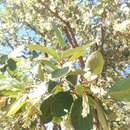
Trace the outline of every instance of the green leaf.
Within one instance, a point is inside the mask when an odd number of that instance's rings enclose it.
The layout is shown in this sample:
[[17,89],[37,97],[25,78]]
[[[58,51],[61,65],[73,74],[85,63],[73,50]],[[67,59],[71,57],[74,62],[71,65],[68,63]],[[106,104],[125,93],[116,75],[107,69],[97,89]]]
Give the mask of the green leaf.
[[47,65],[53,69],[53,70],[58,69],[57,66],[50,61],[46,60],[39,60],[39,62],[43,65]]
[[17,94],[19,92],[23,91],[24,89],[21,83],[15,80],[10,80],[0,79],[0,95],[3,96],[13,96]]
[[38,76],[37,74],[38,79],[41,79],[39,80],[44,81],[44,71],[41,64],[39,64],[38,69]]
[[53,23],[53,29],[55,34],[58,41],[58,46],[63,48],[65,44],[64,41],[64,39],[62,33],[58,27],[57,28],[56,24]]
[[31,50],[42,51],[40,52],[46,53],[50,55],[54,58],[59,61],[60,60],[60,56],[57,51],[51,48],[48,48],[41,45],[35,44],[36,45],[31,44],[31,45],[26,46]]
[[69,85],[74,86],[77,84],[77,75],[69,75],[66,77],[67,81],[68,81],[72,84]]
[[0,71],[4,73],[7,69],[8,65],[6,64],[4,64],[4,65],[0,67]]
[[130,78],[127,78],[120,80],[116,82],[109,92],[108,94],[115,98],[117,100],[126,101],[130,101]]
[[0,58],[0,64],[5,64],[8,58],[8,55],[1,55]]
[[[21,71],[7,69],[8,74],[9,73],[11,77],[16,79],[19,80],[20,80],[23,74],[23,72],[19,72]],[[24,71],[24,70],[23,69],[23,71]]]
[[97,110],[98,119],[103,129],[104,130],[110,130],[110,127],[106,118],[105,112],[101,104],[95,101],[96,110]]
[[6,76],[0,73],[0,79],[6,79]]
[[27,96],[24,96],[22,97],[12,105],[10,109],[7,114],[7,116],[12,116],[16,114],[25,104],[26,102]]
[[78,59],[79,57],[84,55],[85,54],[85,50],[88,46],[87,44],[86,46],[78,47],[71,49],[69,49],[63,52],[63,57],[61,58],[65,59],[63,58],[68,58],[70,62],[71,61],[74,61]]
[[7,89],[8,90],[18,91],[22,89],[22,87],[21,83],[16,80],[10,80],[0,79],[0,91],[3,90]]
[[16,65],[16,61],[14,61],[11,57],[9,60],[8,58],[7,64],[10,70],[14,71],[15,70],[17,66]]
[[103,107],[101,103],[100,102],[95,100],[92,96],[88,96],[89,101],[88,99],[90,106],[94,107],[97,111],[97,113],[98,119],[103,129],[104,130],[110,130],[110,126],[109,126],[105,112]]
[[52,92],[52,91],[59,83],[55,81],[49,80],[48,85],[48,91],[49,93]]
[[84,87],[81,85],[77,85],[75,88],[76,95],[77,94],[80,96],[82,96],[85,91]]
[[84,74],[83,70],[79,69],[75,69],[74,71],[70,71],[69,74],[70,75],[83,75]]
[[49,96],[46,100],[43,101],[40,107],[41,113],[42,111],[41,119],[43,123],[46,123],[52,120],[54,116],[55,117],[59,117],[66,114],[68,110],[69,112],[71,105],[73,101],[73,99],[70,93],[71,92],[59,92],[59,93],[53,96]]
[[42,123],[46,123],[50,122],[53,118],[53,116],[51,112],[51,106],[53,97],[51,96],[48,97],[48,98],[43,101],[40,107],[40,109],[42,113],[42,115],[40,116]]
[[90,110],[90,113],[88,113],[87,117],[83,118],[81,114],[82,112],[82,98],[77,98],[79,99],[76,99],[72,107],[71,114],[71,118],[72,124],[75,129],[76,130],[91,130],[93,127],[93,119],[92,110]]
[[53,117],[53,118],[52,122],[56,124],[60,124],[62,120],[62,117]]
[[56,94],[63,91],[63,87],[62,89],[61,85],[56,85],[52,91],[51,92],[51,93]]
[[91,107],[95,108],[95,100],[90,96],[88,96],[88,102]]
[[54,70],[51,74],[52,76],[52,78],[59,78],[63,77],[67,74],[69,73],[69,67],[65,67],[63,68]]
[[17,97],[18,91],[16,92],[17,91],[7,90],[2,90],[1,92],[0,90],[0,95],[2,96],[15,97],[13,98]]
[[90,55],[88,57],[85,64],[85,69],[90,69],[90,70],[92,73],[97,75],[101,73],[103,69],[104,63],[104,59],[101,52],[97,51],[94,52]]
[[71,94],[69,93],[71,92],[60,92],[54,96],[52,102],[51,110],[53,115],[58,117],[61,116],[62,116],[68,113],[70,110],[73,100],[73,98]]

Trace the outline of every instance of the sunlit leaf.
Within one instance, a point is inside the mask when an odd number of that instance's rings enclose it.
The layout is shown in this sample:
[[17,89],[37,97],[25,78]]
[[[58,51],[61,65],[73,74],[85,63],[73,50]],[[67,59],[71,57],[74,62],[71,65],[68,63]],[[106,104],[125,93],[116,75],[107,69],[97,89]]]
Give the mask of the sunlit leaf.
[[80,96],[82,96],[85,90],[83,86],[81,85],[77,85],[75,88],[76,95],[77,94]]
[[46,65],[50,67],[55,70],[56,69],[58,69],[58,67],[50,61],[48,60],[46,60],[42,59],[44,60],[39,60],[39,61],[42,65]]
[[57,51],[51,48],[49,48],[36,44],[35,45],[33,44],[26,46],[31,50],[42,51],[40,52],[46,53],[50,55],[54,58],[59,61],[60,60],[60,56]]
[[6,76],[2,74],[0,74],[0,79],[6,79]]
[[78,59],[79,57],[84,55],[85,53],[86,48],[90,45],[85,45],[87,46],[78,47],[71,49],[69,49],[63,52],[63,58],[66,58],[70,60],[70,61],[74,61]]
[[118,100],[125,101],[130,101],[130,78],[126,78],[121,80],[120,80],[116,82],[109,92],[108,94],[109,94],[114,98]]
[[24,89],[24,88],[21,83],[15,80],[7,80],[1,79],[0,82],[0,95],[3,96],[13,96],[17,94],[19,92],[23,91]]
[[55,117],[54,115],[52,122],[58,124],[60,124],[61,120],[62,122],[62,117]]
[[56,94],[63,91],[63,87],[62,89],[61,85],[56,85],[51,92],[54,94]]
[[7,114],[7,116],[12,116],[16,114],[25,104],[26,102],[27,96],[24,96],[22,97],[13,104],[12,104],[10,109]]

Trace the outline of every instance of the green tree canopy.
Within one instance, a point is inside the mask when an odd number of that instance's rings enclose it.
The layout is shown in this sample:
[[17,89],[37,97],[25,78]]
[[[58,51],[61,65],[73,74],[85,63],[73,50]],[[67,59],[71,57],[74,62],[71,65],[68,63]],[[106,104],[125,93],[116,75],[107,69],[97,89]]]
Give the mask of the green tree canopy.
[[7,54],[2,51],[0,53],[0,129],[9,130],[38,130],[47,129],[47,124],[51,122],[53,125],[53,130],[58,130],[62,129],[69,130],[90,130],[94,129],[101,130],[128,130],[129,126],[129,109],[128,104],[130,97],[130,81],[129,74],[124,72],[130,67],[130,40],[129,36],[130,22],[130,1],[121,0],[101,0],[103,1],[95,0],[7,0],[1,2],[0,13],[0,46],[6,46],[11,49],[11,53]]

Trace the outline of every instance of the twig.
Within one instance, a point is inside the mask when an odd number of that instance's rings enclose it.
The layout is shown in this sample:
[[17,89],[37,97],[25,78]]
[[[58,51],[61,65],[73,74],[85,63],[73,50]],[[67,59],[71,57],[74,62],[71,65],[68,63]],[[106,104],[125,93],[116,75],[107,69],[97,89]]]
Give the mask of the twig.
[[35,32],[37,33],[43,37],[45,36],[44,33],[38,30],[32,25],[26,22],[25,21],[25,25],[26,25]]
[[57,124],[54,124],[53,129],[54,130],[61,130],[61,126]]

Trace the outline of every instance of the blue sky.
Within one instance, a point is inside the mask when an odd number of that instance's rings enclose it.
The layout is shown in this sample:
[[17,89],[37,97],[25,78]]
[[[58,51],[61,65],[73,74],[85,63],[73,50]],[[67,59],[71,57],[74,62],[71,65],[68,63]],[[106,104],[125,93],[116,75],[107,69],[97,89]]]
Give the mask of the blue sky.
[[19,29],[16,33],[18,39],[22,38],[23,37],[27,37],[31,39],[31,40],[35,42],[40,43],[42,42],[42,38],[34,31],[30,29],[30,28],[25,25],[23,25],[23,26],[19,28]]
[[[42,38],[37,34],[35,33],[37,32],[35,32],[25,25],[24,25],[20,27],[16,33],[16,35],[18,39],[19,40],[26,37],[27,39],[31,39],[32,42],[33,40],[34,44],[36,42],[37,43],[41,43],[42,42]],[[12,50],[12,49],[6,46],[4,46],[0,45],[0,53],[5,54],[9,54]],[[1,2],[0,5],[0,12],[2,15],[5,11],[5,7],[4,3]]]
[[1,3],[0,6],[0,12],[4,12],[5,11],[5,7],[3,3]]

